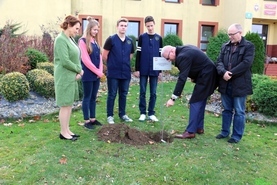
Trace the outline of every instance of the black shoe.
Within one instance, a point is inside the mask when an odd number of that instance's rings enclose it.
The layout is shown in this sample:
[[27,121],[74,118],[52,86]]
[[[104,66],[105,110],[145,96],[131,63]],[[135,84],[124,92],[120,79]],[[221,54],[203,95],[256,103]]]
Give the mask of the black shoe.
[[85,122],[84,127],[91,130],[95,128],[95,126],[90,122],[86,123]]
[[216,139],[222,139],[227,137],[228,136],[224,136],[220,134],[219,133],[216,137]]
[[101,126],[103,125],[99,122],[100,121],[95,120],[92,122],[91,120],[92,125]]
[[237,143],[240,142],[236,140],[232,138],[231,138],[226,142],[231,143]]
[[65,138],[61,133],[59,136],[60,139],[67,140],[76,141],[78,139],[75,137],[69,138]]
[[74,137],[80,137],[80,135],[76,134],[70,136]]

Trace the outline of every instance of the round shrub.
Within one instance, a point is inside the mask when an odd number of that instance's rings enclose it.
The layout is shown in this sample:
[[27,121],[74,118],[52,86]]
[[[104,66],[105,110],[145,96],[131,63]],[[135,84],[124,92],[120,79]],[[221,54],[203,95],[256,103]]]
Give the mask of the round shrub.
[[277,111],[276,113],[277,105],[277,95],[276,97],[277,91],[277,82],[276,80],[268,79],[265,78],[257,83],[255,88],[253,92],[252,98],[256,105],[257,105],[258,109],[259,112],[264,114],[268,116],[277,116]]
[[37,69],[42,69],[46,71],[52,75],[54,75],[54,64],[50,62],[40,62],[42,63],[37,63]]
[[163,39],[163,44],[164,46],[168,45],[175,46],[173,47],[178,46],[182,46],[183,44],[182,40],[175,34],[167,34]]
[[45,62],[49,61],[47,55],[45,53],[41,52],[38,50],[31,48],[29,48],[28,50],[27,48],[26,55],[29,59],[29,62],[31,66],[31,69],[33,69],[37,68],[37,63],[44,62]]
[[179,71],[177,67],[172,65],[172,69],[169,71],[170,75],[174,76],[178,76],[179,75]]
[[30,89],[34,91],[34,83],[36,79],[40,76],[48,76],[49,74],[48,72],[42,69],[35,69],[28,71],[28,73],[26,75],[27,80],[28,80],[30,85]]
[[3,76],[0,80],[0,92],[6,100],[12,102],[16,101],[21,100],[28,97],[30,89],[28,81],[24,74],[17,72],[12,72]]
[[53,97],[54,99],[55,95],[54,82],[54,78],[51,74],[47,72],[42,75],[37,76],[37,77],[34,82],[34,91],[42,96],[47,97],[45,98]]
[[228,41],[229,41],[229,36],[228,38],[227,31],[223,29],[221,30],[219,30],[218,34],[216,36],[212,37],[209,38],[209,42],[207,46],[207,50],[206,53],[209,58],[213,61],[216,62],[221,50],[222,45]]
[[255,52],[254,59],[251,69],[252,73],[255,74],[262,74],[264,73],[264,69],[265,53],[265,49],[263,41],[260,37],[258,33],[253,33],[249,32],[245,35],[245,39],[246,39],[254,44],[255,48]]
[[265,75],[255,74],[253,74],[252,77],[252,81],[253,89],[255,89],[258,83],[259,83],[265,80],[268,81],[266,80],[270,80],[270,77]]

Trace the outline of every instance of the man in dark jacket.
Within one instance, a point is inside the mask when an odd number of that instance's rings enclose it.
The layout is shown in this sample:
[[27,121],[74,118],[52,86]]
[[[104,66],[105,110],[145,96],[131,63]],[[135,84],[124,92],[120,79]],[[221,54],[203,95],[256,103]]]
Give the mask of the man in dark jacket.
[[225,138],[229,136],[231,123],[233,122],[233,129],[231,137],[228,141],[230,143],[236,143],[240,141],[244,132],[245,124],[245,104],[247,95],[252,94],[252,89],[251,68],[254,58],[254,45],[243,37],[242,36],[242,26],[239,24],[232,24],[228,29],[228,34],[230,41],[222,46],[221,51],[216,63],[217,70],[220,77],[219,82],[219,91],[221,94],[222,104],[224,108],[222,115],[222,126],[221,133],[216,136],[217,139]]
[[204,133],[204,117],[206,102],[208,97],[213,93],[217,86],[218,82],[217,77],[217,73],[215,65],[206,55],[203,51],[196,47],[191,45],[186,45],[180,47],[164,46],[161,52],[161,56],[165,58],[170,61],[175,61],[175,66],[179,69],[180,73],[173,93],[171,97],[166,104],[167,107],[174,105],[174,101],[180,96],[186,83],[187,77],[191,78],[195,84],[193,92],[189,102],[190,104],[190,108],[189,123],[184,133],[177,135],[174,137],[183,139],[195,137],[195,133],[202,134]]

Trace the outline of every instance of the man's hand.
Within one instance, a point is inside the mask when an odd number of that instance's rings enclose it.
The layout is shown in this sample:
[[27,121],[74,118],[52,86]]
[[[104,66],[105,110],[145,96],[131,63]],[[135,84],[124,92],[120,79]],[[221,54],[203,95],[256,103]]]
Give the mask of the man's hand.
[[231,79],[232,75],[233,74],[229,71],[226,71],[223,77],[224,80],[227,81]]
[[166,107],[169,107],[174,105],[174,101],[171,99],[169,99],[166,104]]

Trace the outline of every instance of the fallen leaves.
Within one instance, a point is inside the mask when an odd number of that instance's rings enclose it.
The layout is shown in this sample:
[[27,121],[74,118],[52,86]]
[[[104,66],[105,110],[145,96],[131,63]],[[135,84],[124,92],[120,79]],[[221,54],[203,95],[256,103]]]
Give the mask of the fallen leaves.
[[3,123],[4,126],[12,126],[12,123]]
[[60,164],[67,164],[67,159],[65,155],[62,155],[62,157],[59,161]]
[[81,126],[84,126],[84,122],[78,122],[77,124]]

